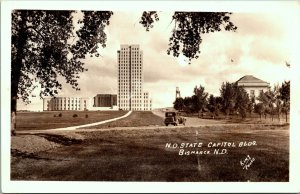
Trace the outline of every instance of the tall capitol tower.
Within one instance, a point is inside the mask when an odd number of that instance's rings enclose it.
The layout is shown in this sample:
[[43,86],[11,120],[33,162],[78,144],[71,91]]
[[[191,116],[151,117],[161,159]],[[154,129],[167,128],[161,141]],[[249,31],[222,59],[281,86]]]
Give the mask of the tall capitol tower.
[[143,75],[143,51],[140,50],[139,45],[121,45],[118,51],[118,103],[119,109],[125,110],[142,111],[147,111],[152,110],[152,101],[149,96],[149,93],[143,91],[143,84],[144,80]]

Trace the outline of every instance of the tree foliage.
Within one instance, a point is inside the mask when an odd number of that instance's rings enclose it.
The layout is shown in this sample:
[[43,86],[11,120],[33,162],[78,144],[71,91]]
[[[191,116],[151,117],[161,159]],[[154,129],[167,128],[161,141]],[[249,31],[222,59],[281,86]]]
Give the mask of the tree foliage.
[[[75,28],[73,15],[76,11],[28,10],[12,10],[11,31],[11,101],[12,123],[15,123],[15,116],[17,99],[20,98],[25,102],[29,102],[29,96],[31,92],[35,87],[34,82],[39,82],[41,86],[40,97],[47,96],[55,96],[62,87],[62,85],[59,81],[59,77],[65,78],[66,82],[71,85],[73,89],[80,90],[77,81],[81,72],[85,71],[84,64],[81,60],[84,59],[86,54],[99,55],[97,50],[100,46],[105,47],[106,37],[104,29],[109,23],[109,19],[113,13],[108,11],[83,11],[83,19],[79,21],[80,27],[75,34]],[[15,124],[12,124],[12,131],[15,127]]]
[[283,102],[282,107],[282,111],[285,113],[286,117],[286,123],[288,119],[288,114],[290,110],[290,81],[286,81],[284,82],[283,82],[279,90],[280,95],[279,97]]
[[[172,17],[172,21],[174,21],[174,26],[171,37],[169,39],[169,47],[167,51],[169,55],[171,54],[177,58],[181,53],[190,60],[194,58],[198,58],[200,53],[200,45],[202,42],[202,34],[221,31],[222,29],[228,31],[236,31],[237,27],[230,21],[230,17],[231,13],[227,12],[175,12]],[[153,11],[144,12],[141,18],[140,23],[145,27],[147,31],[153,27],[153,23],[159,19],[157,12]]]
[[227,82],[225,83],[223,82],[220,89],[220,96],[222,99],[222,110],[228,117],[229,113],[231,113],[233,112],[235,105],[236,92],[235,89],[235,83],[231,83]]
[[207,105],[207,100],[208,94],[209,93],[205,92],[205,88],[204,87],[200,85],[199,87],[195,86],[194,91],[194,95],[196,99],[195,102],[196,100],[195,107],[195,111],[197,112],[202,111],[200,112],[204,111],[204,110]]
[[220,89],[220,92],[222,100],[222,110],[227,116],[230,114],[240,114],[242,118],[245,118],[249,108],[249,104],[251,103],[248,93],[241,87],[238,86],[236,82],[232,83],[226,82],[227,83],[222,83],[222,85]]
[[256,111],[261,114],[264,113],[266,118],[266,114],[270,114],[273,121],[273,119],[274,115],[278,115],[277,116],[280,121],[280,116],[283,111],[286,115],[286,123],[287,121],[287,117],[289,110],[290,105],[289,100],[290,96],[289,89],[289,82],[283,82],[281,86],[277,85],[274,86],[273,89],[269,88],[266,92],[262,92],[257,98],[259,102],[256,106]]
[[[82,60],[87,53],[93,54],[97,54],[97,50],[99,46],[105,47],[106,35],[103,30],[109,23],[109,19],[113,12],[104,12],[84,11],[83,20],[78,22],[82,25],[75,35],[74,32],[73,15],[74,11],[57,11],[35,10],[14,10],[12,13],[12,50],[11,54],[12,62],[12,97],[17,95],[25,101],[27,100],[33,85],[33,81],[38,81],[41,85],[41,91],[40,96],[55,96],[62,87],[58,80],[58,76],[64,77],[69,84],[75,89],[79,90],[77,79],[79,78],[79,73],[85,71]],[[77,41],[71,42],[72,39]]]
[[280,100],[281,99],[284,101],[290,101],[290,81],[284,81],[279,89],[280,96]]
[[213,97],[215,96],[211,94],[208,99],[207,109],[212,113],[213,113],[213,117],[218,116],[222,106],[222,98],[217,96],[218,97]]
[[249,105],[250,104],[251,104],[248,93],[243,88],[239,87],[236,85],[234,85],[236,94],[235,95],[235,107],[234,107],[238,114],[240,114],[242,118],[246,118],[246,115],[248,111]]
[[146,29],[146,31],[149,31],[151,27],[152,29],[154,25],[152,24],[156,21],[159,21],[158,13],[155,11],[144,11],[142,15],[139,23],[143,25]]
[[173,104],[174,104],[174,108],[177,110],[182,111],[180,110],[184,110],[184,99],[180,97],[178,98],[176,98],[176,99]]

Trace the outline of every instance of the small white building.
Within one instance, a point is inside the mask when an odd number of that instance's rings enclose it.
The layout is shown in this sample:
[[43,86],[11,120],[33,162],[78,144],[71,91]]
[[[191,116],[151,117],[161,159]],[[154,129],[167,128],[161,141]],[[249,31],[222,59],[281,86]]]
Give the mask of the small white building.
[[260,92],[265,92],[270,88],[270,84],[269,83],[259,79],[251,75],[248,75],[244,76],[237,81],[237,85],[243,87],[249,95],[250,98],[255,98],[259,96]]

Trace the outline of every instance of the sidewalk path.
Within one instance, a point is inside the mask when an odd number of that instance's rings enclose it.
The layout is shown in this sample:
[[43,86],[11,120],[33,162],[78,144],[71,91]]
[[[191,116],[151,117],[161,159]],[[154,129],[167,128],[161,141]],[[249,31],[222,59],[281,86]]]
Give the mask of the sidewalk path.
[[129,112],[122,116],[115,118],[94,123],[92,123],[81,125],[74,126],[61,128],[50,129],[42,130],[31,130],[17,131],[17,133],[32,132],[49,132],[54,131],[52,132],[57,131],[67,131],[78,130],[76,129],[87,127],[94,126],[110,122],[125,118],[129,116],[132,112],[133,111],[129,111]]

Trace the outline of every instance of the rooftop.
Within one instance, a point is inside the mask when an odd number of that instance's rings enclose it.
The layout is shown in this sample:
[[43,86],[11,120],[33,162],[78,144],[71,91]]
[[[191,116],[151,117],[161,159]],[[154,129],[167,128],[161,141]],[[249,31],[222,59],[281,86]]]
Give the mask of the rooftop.
[[239,83],[260,83],[269,84],[269,83],[255,77],[251,75],[246,75],[244,76],[238,80],[236,81]]

